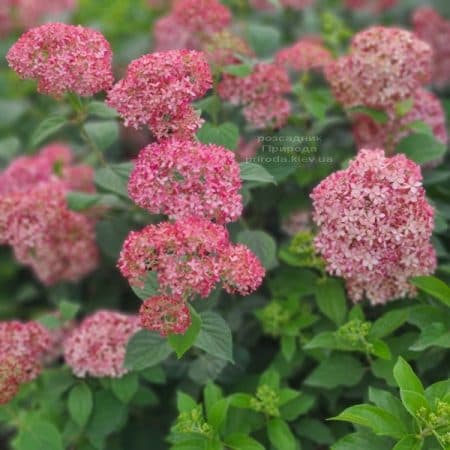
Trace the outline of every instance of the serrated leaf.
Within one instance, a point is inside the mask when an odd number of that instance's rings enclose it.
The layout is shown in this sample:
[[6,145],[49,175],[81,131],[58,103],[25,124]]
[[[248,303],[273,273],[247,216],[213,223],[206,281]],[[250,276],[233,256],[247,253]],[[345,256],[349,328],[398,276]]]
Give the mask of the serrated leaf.
[[232,65],[228,65],[224,67],[223,68],[223,72],[226,73],[239,77],[245,77],[251,74],[253,69],[253,67],[249,64],[236,64]]
[[413,133],[401,139],[396,148],[396,152],[405,154],[410,159],[418,164],[424,164],[428,162],[434,161],[440,158],[445,154],[447,149],[445,145],[433,136],[427,133]]
[[209,144],[213,144],[217,145],[233,150],[237,148],[239,137],[239,131],[236,125],[230,122],[227,122],[217,126],[210,123],[205,123],[202,127],[197,133],[197,137],[202,143]]
[[227,447],[233,450],[265,450],[265,447],[258,442],[254,439],[247,435],[239,433],[235,433],[230,435],[225,438],[225,443]]
[[193,308],[190,308],[191,318],[191,324],[184,334],[172,334],[168,336],[168,341],[170,345],[177,355],[178,358],[181,358],[194,344],[199,334],[202,322],[200,317]]
[[450,306],[450,287],[445,283],[441,280],[433,276],[419,276],[411,279],[411,283],[416,286],[423,291],[429,294],[435,298],[439,300],[448,306]]
[[278,265],[276,254],[276,241],[267,233],[260,230],[244,230],[239,233],[237,237],[237,242],[244,244],[253,251],[267,270],[270,270],[274,268]]
[[84,125],[87,134],[97,147],[101,151],[105,150],[110,147],[113,143],[117,141],[119,137],[118,122],[110,120],[112,121],[103,121],[89,122]]
[[402,309],[398,310],[390,311],[386,313],[374,322],[370,330],[369,336],[373,338],[382,338],[389,335],[396,330],[405,323],[408,318],[409,313],[409,309]]
[[133,291],[141,300],[145,300],[149,298],[158,294],[159,290],[159,283],[157,278],[157,274],[154,272],[148,272],[148,273],[145,279],[144,285],[142,288],[137,286],[131,286]]
[[358,106],[349,109],[350,114],[351,113],[360,113],[370,117],[371,119],[380,124],[384,124],[388,123],[389,119],[389,118],[388,114],[384,111],[366,107],[362,106]]
[[288,425],[286,422],[278,418],[270,420],[267,424],[267,431],[269,440],[275,449],[282,450],[297,450],[297,442]]
[[273,176],[261,165],[249,162],[240,163],[240,173],[242,181],[250,181],[262,183],[268,183],[277,184]]
[[50,116],[41,122],[31,136],[30,143],[30,147],[35,148],[47,139],[55,134],[60,130],[67,124],[67,119],[63,116],[59,115],[57,116]]
[[85,426],[92,412],[93,406],[93,398],[92,393],[89,387],[86,383],[81,383],[74,386],[71,390],[69,394],[68,401],[68,409],[73,420],[81,427]]
[[98,101],[93,101],[88,104],[87,111],[89,115],[97,117],[103,119],[113,119],[119,116],[116,110],[107,106],[104,102]]
[[78,312],[81,306],[77,303],[71,302],[64,300],[59,304],[59,309],[62,319],[66,320],[70,320],[74,318]]
[[64,448],[61,434],[57,428],[50,422],[40,419],[33,419],[23,423],[22,423],[15,441],[15,447],[19,450],[63,450]]
[[112,391],[117,398],[123,403],[128,403],[133,398],[137,391],[139,387],[139,380],[137,374],[133,373],[128,373],[119,378],[113,378],[111,381],[111,387]]
[[347,313],[347,308],[345,292],[344,288],[340,280],[328,278],[326,280],[318,282],[316,286],[316,296],[317,304],[322,313],[326,315],[330,319],[338,326],[342,325],[345,321]]

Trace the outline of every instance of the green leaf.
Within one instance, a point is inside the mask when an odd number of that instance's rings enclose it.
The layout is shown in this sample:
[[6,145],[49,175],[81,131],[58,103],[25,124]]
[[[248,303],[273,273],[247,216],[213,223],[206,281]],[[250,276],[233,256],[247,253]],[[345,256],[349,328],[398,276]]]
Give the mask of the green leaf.
[[138,390],[139,386],[139,382],[138,375],[134,373],[128,373],[119,378],[113,378],[111,381],[111,387],[112,391],[117,398],[123,403],[129,403],[134,396]]
[[197,133],[197,137],[202,143],[209,144],[213,144],[221,146],[227,148],[234,151],[237,147],[239,139],[239,131],[236,125],[230,122],[227,122],[217,126],[210,123],[206,122],[202,127]]
[[271,55],[279,48],[281,39],[280,31],[274,27],[257,23],[249,23],[246,29],[247,39],[252,49],[254,49],[258,56],[267,56]]
[[267,431],[269,440],[275,449],[282,450],[298,450],[297,442],[288,425],[286,422],[278,418],[276,418],[269,421],[267,425]]
[[448,306],[450,306],[450,287],[445,283],[441,280],[433,276],[418,276],[420,277],[415,277],[410,280],[412,284],[416,286],[423,291],[430,295],[439,300]]
[[30,140],[30,147],[35,148],[47,139],[55,134],[67,124],[67,119],[63,116],[60,115],[56,116],[50,116],[41,122],[32,134]]
[[296,337],[292,336],[283,335],[281,339],[281,351],[284,357],[287,361],[291,361],[295,353],[296,349],[296,344],[297,340]]
[[404,437],[399,441],[397,443],[393,448],[392,450],[421,450],[421,449],[423,445],[423,441],[412,435],[413,436],[406,436]]
[[224,67],[223,68],[223,72],[226,73],[239,77],[245,77],[251,74],[252,73],[253,67],[249,64],[237,64],[233,65],[228,65]]
[[254,439],[247,435],[239,433],[235,433],[230,435],[225,438],[225,442],[226,446],[233,450],[265,450],[265,447],[258,442]]
[[140,370],[157,365],[166,359],[172,352],[172,350],[165,339],[162,338],[159,334],[153,333],[147,330],[140,330],[130,340],[127,346],[126,356],[124,364],[126,368],[134,370]]
[[382,338],[389,335],[400,327],[405,323],[408,318],[409,313],[409,309],[401,309],[397,310],[390,311],[386,313],[374,322],[370,330],[369,336],[373,338]]
[[318,306],[322,313],[339,326],[343,324],[345,321],[347,313],[347,309],[345,291],[341,281],[333,278],[328,278],[324,281],[318,281],[316,288],[316,298]]
[[244,244],[253,251],[267,270],[270,270],[274,268],[278,265],[276,254],[276,241],[267,233],[260,230],[244,230],[239,233],[237,237],[237,242]]
[[389,119],[389,118],[388,114],[384,111],[366,107],[362,106],[358,106],[349,109],[350,114],[351,113],[360,113],[370,117],[371,119],[380,124],[384,124],[388,123]]
[[316,387],[320,387],[330,389],[340,386],[354,386],[360,382],[364,374],[365,370],[359,360],[349,355],[343,354],[330,355],[330,358],[323,361],[305,380],[305,384]]
[[92,412],[93,406],[93,398],[92,393],[89,387],[86,383],[81,383],[74,386],[71,390],[69,394],[68,401],[68,409],[73,420],[81,427],[85,426]]
[[2,99],[0,102],[0,128],[4,128],[9,127],[15,123],[30,107],[30,104],[26,100],[16,99]]
[[318,444],[325,445],[329,445],[333,443],[335,439],[329,428],[319,420],[310,418],[302,418],[295,426],[295,430],[298,435],[306,438]]
[[379,358],[387,360],[390,360],[392,356],[389,346],[383,341],[379,339],[374,339],[376,340],[370,340],[371,345],[372,343],[372,348],[371,353]]
[[428,124],[423,121],[419,120],[411,122],[407,124],[407,126],[411,131],[418,133],[422,133],[432,135],[434,135],[433,131],[429,124]]
[[334,420],[345,421],[360,425],[371,429],[375,434],[389,436],[400,440],[408,431],[402,422],[397,417],[378,407],[366,404],[362,404],[349,407],[337,416],[332,419]]
[[314,117],[320,120],[325,119],[326,113],[330,107],[334,104],[333,96],[331,94],[330,90],[321,88],[322,89],[303,89],[300,100],[304,105],[307,111]]
[[375,404],[378,407],[382,409],[396,417],[403,423],[408,431],[411,427],[411,418],[407,413],[401,401],[396,397],[389,392],[371,387],[369,387],[369,400]]
[[447,149],[445,145],[433,136],[426,133],[413,133],[401,139],[397,145],[396,150],[399,153],[403,153],[410,159],[418,164],[422,164],[437,160],[445,154]]
[[78,312],[80,308],[80,305],[76,303],[63,300],[59,305],[59,309],[62,319],[66,320],[70,320],[74,318]]
[[417,411],[422,408],[429,410],[430,406],[424,394],[420,394],[414,391],[407,390],[401,389],[400,394],[403,404],[407,410],[413,417],[417,415]]
[[201,328],[201,319],[200,317],[193,308],[190,308],[191,316],[191,324],[184,334],[172,334],[168,336],[168,341],[170,345],[177,355],[178,358],[181,358],[193,345],[196,340]]
[[331,447],[331,450],[384,450],[392,448],[392,442],[389,438],[378,436],[368,432],[359,431],[359,432],[347,435],[341,439]]
[[231,331],[227,322],[217,313],[210,311],[200,313],[201,323],[200,331],[194,345],[208,353],[218,358],[231,362],[233,362],[233,348]]
[[61,434],[53,424],[47,421],[40,419],[33,419],[22,424],[19,428],[19,432],[15,441],[15,447],[19,450],[63,450],[64,448]]
[[410,350],[417,351],[422,351],[434,346],[444,348],[450,348],[450,332],[445,324],[439,322],[437,323],[433,323],[429,325],[422,329],[421,333],[418,339],[410,348]]
[[305,393],[301,393],[300,397],[293,400],[280,407],[280,413],[282,418],[287,421],[292,421],[296,419],[301,415],[306,414],[314,405],[316,400],[314,396]]
[[197,404],[193,398],[189,395],[181,391],[177,391],[177,409],[179,413],[184,412],[188,412],[196,408]]
[[148,272],[144,284],[143,288],[135,286],[131,286],[133,291],[141,300],[145,300],[149,298],[158,294],[159,290],[159,284],[156,272]]
[[108,106],[104,102],[98,101],[93,101],[88,104],[87,111],[89,115],[97,117],[103,119],[113,119],[118,117],[118,112]]
[[11,137],[6,137],[0,140],[0,159],[6,162],[10,161],[17,155],[19,151],[21,146],[21,142],[18,138],[14,136],[9,136]]
[[108,149],[112,144],[118,140],[119,136],[119,132],[118,123],[114,120],[110,120],[108,121],[99,121],[86,123],[84,127],[89,137],[95,144],[98,149],[102,151]]
[[224,423],[226,419],[228,411],[229,403],[229,399],[219,399],[209,410],[207,416],[207,420],[210,425],[216,430],[220,430],[220,428]]
[[129,198],[127,188],[129,175],[133,166],[128,163],[123,164],[119,164],[102,168],[97,171],[95,175],[95,182],[98,187],[106,191],[112,192],[127,199]]
[[395,104],[395,112],[397,116],[398,117],[402,117],[406,115],[413,108],[414,102],[413,98],[409,98],[404,100],[400,101]]
[[237,408],[247,409],[251,408],[251,404],[252,396],[248,394],[244,393],[234,393],[229,396],[230,404],[232,406],[233,406]]
[[204,400],[206,412],[207,417],[209,415],[211,410],[215,403],[223,398],[223,394],[221,389],[215,384],[210,380],[204,388]]
[[264,183],[271,183],[276,184],[276,181],[272,175],[261,165],[249,162],[241,162],[240,165],[240,173],[242,181],[250,181]]
[[401,357],[399,357],[394,367],[393,374],[398,386],[402,390],[412,391],[422,395],[424,395],[424,389],[422,384],[420,380],[414,372],[410,365]]
[[82,211],[90,208],[96,204],[102,199],[101,195],[89,193],[81,192],[68,192],[66,195],[68,206],[71,210],[76,211]]

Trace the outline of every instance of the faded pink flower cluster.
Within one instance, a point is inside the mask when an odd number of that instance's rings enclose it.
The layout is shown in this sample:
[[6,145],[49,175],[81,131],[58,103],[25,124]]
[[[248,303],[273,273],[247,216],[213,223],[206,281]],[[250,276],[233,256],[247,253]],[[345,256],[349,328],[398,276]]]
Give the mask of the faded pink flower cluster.
[[413,19],[414,30],[418,37],[429,44],[433,50],[433,82],[439,87],[444,87],[450,83],[450,49],[449,45],[450,37],[450,21],[446,20],[437,13],[433,8],[424,6],[419,8],[414,12]]
[[58,97],[67,92],[73,92],[81,96],[91,96],[103,90],[108,90],[113,82],[112,65],[112,52],[109,44],[102,34],[92,29],[59,23],[51,23],[32,29],[21,36],[8,52],[7,59],[10,67],[16,71],[21,78],[37,80],[39,92]]
[[399,2],[399,0],[345,0],[345,6],[350,9],[355,10],[366,10],[375,13],[379,13],[392,8],[396,6]]
[[387,154],[392,154],[398,142],[410,133],[408,126],[416,121],[421,121],[430,126],[436,138],[443,143],[447,145],[448,139],[445,114],[438,98],[432,93],[424,89],[418,89],[415,93],[413,99],[413,105],[410,111],[406,114],[399,117],[394,108],[390,108],[386,110],[390,122],[381,124],[376,122],[368,116],[358,112],[353,118],[353,135],[358,148],[367,148],[369,147],[384,148]]
[[135,203],[153,213],[164,213],[174,220],[188,216],[196,216],[206,218],[221,223],[231,222],[238,219],[242,212],[242,201],[240,191],[241,186],[240,171],[233,152],[216,145],[209,145],[188,141],[170,139],[161,142],[152,144],[141,150],[129,180],[128,191],[131,198]]
[[212,86],[212,78],[210,69],[203,53],[195,51],[183,50],[174,50],[170,51],[145,55],[131,62],[123,79],[116,83],[108,94],[107,104],[116,109],[125,121],[125,125],[137,128],[144,125],[148,126],[155,136],[159,139],[175,136],[179,138],[191,139],[193,135],[202,122],[193,108],[191,103],[196,99],[203,96]]
[[44,356],[51,346],[51,340],[50,335],[46,329],[38,323],[32,321],[24,323],[17,321],[11,321],[7,322],[0,322],[0,404],[9,402],[17,393],[21,384],[28,382],[36,378],[40,373]]
[[373,305],[414,294],[414,288],[408,281],[410,277],[431,274],[436,266],[436,255],[430,240],[434,223],[434,210],[427,202],[421,182],[422,178],[419,166],[402,155],[386,158],[383,150],[370,150],[362,149],[347,169],[333,173],[319,184],[312,193],[314,211],[313,218],[320,230],[314,242],[316,249],[326,261],[328,273],[344,277],[350,298],[356,302],[366,297]]
[[286,123],[291,111],[290,102],[282,96],[291,91],[291,85],[287,72],[283,68],[267,63],[255,65],[251,74],[246,77],[241,77],[225,74],[218,87],[218,94],[224,99],[235,105],[244,105],[243,114],[247,121],[256,129],[261,129],[270,127],[275,128],[282,128]]
[[326,66],[325,73],[338,101],[348,108],[362,105],[373,108],[385,109],[391,107],[400,101],[410,98],[415,92],[419,88],[430,81],[432,66],[432,51],[430,46],[416,37],[410,32],[403,29],[374,26],[356,34],[352,41],[350,54],[339,58]]
[[154,32],[156,46],[155,47],[157,51],[162,51],[185,48],[196,49],[200,49],[203,41],[213,33],[221,31],[228,27],[231,22],[231,11],[217,0],[177,0],[172,3],[170,14],[161,18],[156,22]]
[[106,310],[100,310],[83,320],[81,324],[73,330],[64,343],[64,354],[66,363],[70,366],[74,374],[79,377],[91,376],[96,377],[120,377],[128,372],[124,365],[126,346],[130,338],[140,329],[138,316],[128,315]]
[[291,70],[298,71],[320,70],[324,68],[327,64],[333,60],[332,54],[321,43],[309,38],[302,38],[293,45],[289,47],[279,50],[275,56],[275,62],[280,65],[282,65]]
[[16,28],[30,28],[39,24],[49,17],[56,14],[70,11],[76,7],[76,0],[48,0],[44,1],[40,0],[2,0],[0,7],[0,35],[4,35]]
[[[230,293],[238,293],[245,295],[259,287],[266,271],[251,251],[244,246],[231,244],[227,230],[224,227],[199,217],[190,217],[173,222],[164,222],[154,225],[150,225],[139,231],[130,233],[123,246],[120,256],[118,266],[123,276],[127,278],[132,285],[143,286],[145,278],[149,271],[156,271],[161,293],[183,304],[197,295],[203,298],[207,297],[219,281],[223,283],[225,290]],[[166,305],[172,314],[175,310],[183,315],[187,313],[185,307],[173,308],[173,302],[165,300],[158,299],[159,306]],[[142,323],[157,323],[148,318],[148,311],[153,311],[146,302],[146,313]],[[177,318],[170,322],[187,324],[188,320]],[[152,329],[160,331],[165,327],[159,329],[154,324]],[[185,329],[176,328],[177,332],[183,333]]]
[[[290,8],[297,10],[302,10],[313,5],[315,2],[315,0],[279,0],[279,4],[283,7]],[[253,8],[265,11],[271,11],[275,9],[275,5],[269,0],[250,0],[250,3]]]
[[95,242],[94,223],[82,214],[68,210],[65,194],[72,189],[93,191],[93,170],[88,166],[77,166],[72,164],[72,156],[70,150],[62,145],[57,144],[48,146],[35,156],[17,158],[0,176],[0,242],[13,246],[15,256],[19,262],[32,268],[38,278],[44,283],[48,285],[61,281],[77,281],[96,268],[98,259],[98,252]]

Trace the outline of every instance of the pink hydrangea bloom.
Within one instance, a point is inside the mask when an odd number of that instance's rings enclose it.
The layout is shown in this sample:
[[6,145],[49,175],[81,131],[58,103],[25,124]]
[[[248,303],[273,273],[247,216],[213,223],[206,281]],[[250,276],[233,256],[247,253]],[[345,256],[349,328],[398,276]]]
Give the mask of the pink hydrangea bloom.
[[142,303],[139,313],[140,317],[140,323],[142,328],[157,332],[162,336],[166,336],[170,334],[184,334],[191,324],[191,317],[189,309],[186,303],[181,299],[176,297],[165,295],[150,297]]
[[415,290],[408,282],[410,277],[431,274],[436,266],[436,255],[430,240],[434,223],[434,211],[426,199],[419,166],[402,155],[386,158],[383,150],[370,150],[362,149],[347,169],[333,173],[319,184],[312,193],[314,212],[313,218],[320,230],[314,242],[316,249],[326,261],[328,273],[344,277],[350,298],[356,302],[366,297],[374,304],[381,303],[414,294]]
[[73,189],[81,189],[90,192],[94,190],[92,169],[87,166],[72,164],[72,155],[68,148],[58,143],[45,148],[36,155],[18,158],[0,175],[0,242],[13,247],[15,257],[20,263],[30,266],[41,281],[46,284],[52,284],[62,280],[77,281],[95,268],[98,261],[98,252],[95,242],[94,223],[84,215],[69,210],[67,206],[66,193]]
[[246,162],[252,160],[256,155],[258,151],[261,146],[261,142],[256,138],[246,142],[243,138],[240,138],[236,152],[236,157],[238,161],[242,162]]
[[251,125],[255,128],[273,127],[278,128],[284,126],[289,116],[291,108],[289,102],[282,96],[290,92],[291,86],[287,72],[283,68],[270,64],[265,63],[256,65],[249,76],[241,78],[231,75],[225,75],[219,85],[218,90],[219,95],[224,99],[235,105],[242,104],[244,115]]
[[414,30],[418,37],[424,41],[430,44],[433,50],[433,82],[439,87],[444,87],[450,83],[450,49],[448,43],[450,39],[450,21],[446,20],[437,13],[433,8],[424,6],[419,8],[414,12],[413,19]]
[[333,58],[329,50],[327,49],[319,42],[307,38],[305,39],[301,39],[292,46],[279,50],[275,56],[275,62],[288,68],[297,71],[303,71],[323,69]]
[[241,183],[239,166],[236,161],[234,153],[216,145],[207,145],[190,141],[182,141],[171,139],[149,145],[141,150],[129,180],[128,191],[130,196],[137,204],[153,213],[163,213],[174,219],[190,216],[197,216],[214,220],[219,223],[231,222],[239,218],[242,212],[242,202],[240,193]]
[[40,324],[32,321],[24,323],[17,321],[10,321],[8,322],[0,322],[0,404],[9,402],[19,389],[20,384],[28,382],[38,377],[41,371],[43,358],[51,346],[51,340],[49,332]]
[[398,4],[399,0],[345,0],[345,6],[350,9],[355,10],[366,10],[371,12],[378,13],[392,8]]
[[73,331],[64,343],[64,354],[66,363],[70,366],[74,374],[79,377],[108,377],[119,378],[128,372],[124,365],[127,342],[140,329],[138,316],[131,316],[112,311],[101,310],[84,319],[80,325]]
[[374,26],[356,34],[352,41],[350,54],[337,59],[326,66],[325,73],[338,101],[348,108],[363,105],[374,108],[384,109],[412,96],[416,90],[430,80],[432,64],[432,51],[429,45],[415,37],[411,32],[402,29]]
[[160,288],[163,294],[189,299],[196,295],[204,298],[208,296],[219,281],[225,276],[229,287],[233,285],[233,276],[236,281],[236,286],[242,291],[250,292],[251,286],[257,287],[263,280],[259,278],[260,272],[256,273],[252,284],[245,289],[243,285],[246,275],[241,279],[232,270],[230,264],[233,257],[239,265],[245,258],[254,268],[256,264],[252,259],[250,254],[244,255],[240,253],[233,255],[227,231],[224,227],[198,217],[190,217],[173,223],[165,222],[154,225],[150,225],[139,231],[130,233],[123,246],[119,259],[118,266],[123,276],[127,278],[132,285],[142,286],[148,271],[156,271]]
[[[280,5],[284,7],[288,7],[297,10],[302,10],[313,5],[315,2],[315,0],[279,0]],[[250,0],[250,3],[253,8],[265,11],[273,11],[275,8],[274,4],[267,0]]]
[[155,41],[154,46],[155,51],[160,52],[171,50],[188,49],[201,49],[201,42],[198,36],[194,35],[188,30],[180,25],[172,14],[160,18],[156,21],[153,29],[154,41]]
[[125,77],[114,86],[108,95],[108,105],[116,109],[125,121],[125,125],[138,128],[142,125],[147,125],[156,137],[160,139],[173,135],[182,138],[191,138],[193,133],[200,126],[202,122],[191,107],[191,102],[205,94],[212,85],[212,75],[204,54],[196,51],[182,50],[168,51],[145,55],[131,63],[128,67]]
[[265,270],[258,259],[252,251],[244,245],[240,244],[233,246],[229,246],[227,250],[220,255],[220,275],[224,288],[228,293],[233,294],[237,293],[241,295],[247,295],[256,290],[261,284],[265,275]]
[[217,0],[176,0],[173,5],[172,13],[177,22],[191,33],[208,34],[213,32],[220,31],[229,26],[231,22],[231,11]]
[[412,109],[402,117],[398,117],[393,107],[387,110],[390,122],[381,124],[376,122],[368,116],[360,113],[356,114],[353,120],[353,135],[358,148],[367,148],[371,146],[379,148],[385,148],[388,154],[392,154],[395,150],[396,144],[404,137],[409,134],[407,126],[416,121],[421,121],[429,125],[437,139],[447,145],[448,139],[445,114],[438,98],[432,93],[424,89],[418,89],[414,96],[414,103]]
[[100,91],[109,89],[113,83],[112,64],[112,52],[109,44],[100,32],[87,28],[57,23],[51,23],[32,29],[21,36],[19,40],[12,46],[7,55],[8,64],[23,78],[37,80],[39,92],[58,97],[67,92],[73,92],[81,96],[91,96]]

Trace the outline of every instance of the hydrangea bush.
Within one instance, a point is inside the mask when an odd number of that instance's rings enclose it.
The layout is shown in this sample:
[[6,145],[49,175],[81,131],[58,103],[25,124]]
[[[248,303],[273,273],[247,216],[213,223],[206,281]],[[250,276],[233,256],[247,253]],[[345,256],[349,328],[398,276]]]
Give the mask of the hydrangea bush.
[[450,109],[450,6],[446,0],[107,0],[3,0],[0,6],[0,416],[0,450],[450,450],[450,157],[447,152]]

